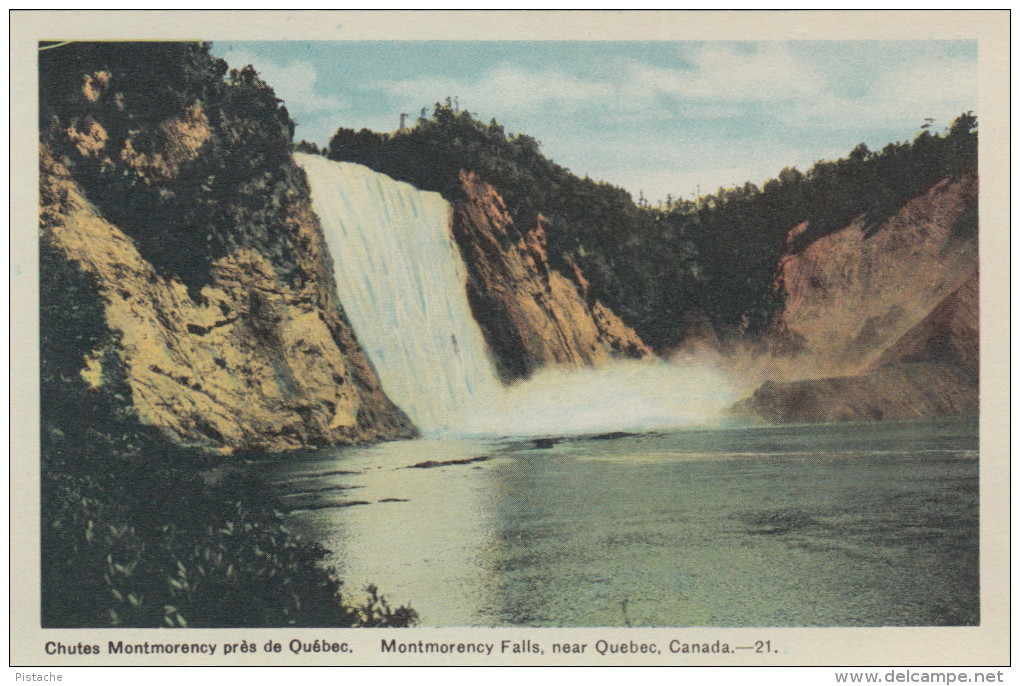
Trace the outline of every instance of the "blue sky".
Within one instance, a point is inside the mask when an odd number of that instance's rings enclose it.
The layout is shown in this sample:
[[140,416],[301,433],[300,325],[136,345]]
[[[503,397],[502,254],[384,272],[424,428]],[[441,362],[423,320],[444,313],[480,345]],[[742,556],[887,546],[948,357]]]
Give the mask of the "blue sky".
[[394,131],[401,112],[416,113],[449,95],[482,120],[497,119],[508,131],[526,133],[540,140],[544,154],[578,174],[610,182],[655,201],[669,194],[686,197],[750,181],[759,185],[787,165],[807,169],[816,160],[843,156],[860,141],[874,148],[913,137],[927,116],[942,130],[962,111],[977,109],[977,46],[975,41],[590,42],[572,41],[524,42],[382,41],[314,42],[223,42],[213,43],[213,52],[235,67],[251,63],[284,100],[298,125],[296,136],[325,144],[338,126]]

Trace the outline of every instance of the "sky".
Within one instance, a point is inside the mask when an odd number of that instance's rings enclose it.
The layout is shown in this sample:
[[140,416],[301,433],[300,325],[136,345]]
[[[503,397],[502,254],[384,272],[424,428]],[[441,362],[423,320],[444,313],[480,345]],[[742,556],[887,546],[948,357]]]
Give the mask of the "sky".
[[468,41],[214,42],[212,52],[237,68],[251,63],[282,99],[297,124],[296,136],[325,145],[338,127],[394,131],[403,111],[412,122],[422,108],[456,95],[460,106],[487,123],[493,117],[509,131],[536,137],[545,155],[579,175],[613,183],[654,203],[669,196],[686,198],[751,181],[759,186],[787,166],[807,170],[816,160],[842,157],[862,141],[875,150],[890,142],[913,139],[927,117],[935,120],[933,130],[942,131],[963,111],[977,111],[977,41],[910,41],[643,42],[525,41]]

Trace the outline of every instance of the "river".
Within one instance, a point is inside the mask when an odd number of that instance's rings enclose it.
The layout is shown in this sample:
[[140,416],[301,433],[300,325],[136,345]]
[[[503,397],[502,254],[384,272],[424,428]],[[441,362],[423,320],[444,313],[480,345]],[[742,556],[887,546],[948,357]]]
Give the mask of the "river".
[[419,612],[422,626],[887,626],[970,625],[979,623],[977,420],[956,420],[614,433],[587,437],[469,438],[404,441],[361,447],[328,449],[275,462],[267,470],[288,508],[288,525],[331,551],[330,561],[355,597],[368,582],[376,583],[392,605],[409,603]]

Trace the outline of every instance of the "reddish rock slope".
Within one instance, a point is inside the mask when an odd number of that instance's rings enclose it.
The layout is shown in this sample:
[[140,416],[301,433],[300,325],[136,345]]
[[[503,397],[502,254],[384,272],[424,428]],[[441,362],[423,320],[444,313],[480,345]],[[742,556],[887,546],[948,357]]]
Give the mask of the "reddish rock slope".
[[540,215],[533,226],[523,232],[514,226],[503,200],[494,188],[470,173],[461,172],[464,200],[454,209],[453,232],[468,268],[468,293],[473,312],[494,355],[501,375],[505,381],[526,377],[545,364],[590,365],[615,357],[642,358],[651,354],[635,332],[589,293],[584,275],[575,267],[572,281],[549,266],[545,251],[547,227]]
[[804,353],[818,369],[844,374],[865,370],[875,363],[879,357],[973,274],[977,261],[977,239],[956,230],[957,223],[977,198],[978,186],[976,177],[972,175],[944,181],[906,203],[901,209],[871,228],[862,216],[845,228],[821,238],[782,258],[777,268],[777,288],[784,304],[773,325],[776,337]]
[[909,202],[869,232],[861,218],[843,230],[820,239],[783,258],[778,267],[777,287],[786,304],[774,321],[772,345],[776,370],[784,370],[731,409],[734,413],[773,422],[899,419],[966,415],[978,412],[979,324],[977,238],[973,231],[960,230],[964,215],[977,201],[977,177],[967,176],[957,180],[944,181]]

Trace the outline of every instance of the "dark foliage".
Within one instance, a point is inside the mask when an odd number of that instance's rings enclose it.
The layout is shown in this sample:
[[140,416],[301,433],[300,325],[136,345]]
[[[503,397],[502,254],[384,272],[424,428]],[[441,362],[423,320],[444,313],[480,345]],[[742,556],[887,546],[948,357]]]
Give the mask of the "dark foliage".
[[[405,626],[417,620],[413,609],[389,607],[373,588],[356,604],[324,566],[325,551],[288,531],[274,505],[274,496],[254,477],[235,476],[210,484],[200,475],[220,462],[214,455],[172,444],[134,414],[115,337],[105,325],[104,308],[93,284],[78,267],[44,242],[40,245],[41,547],[42,622],[45,627],[158,626]],[[280,207],[295,192],[307,194],[304,177],[289,158],[293,125],[277,98],[250,67],[227,75],[225,63],[210,56],[206,45],[185,43],[72,43],[40,52],[40,112],[43,142],[59,155],[103,215],[125,230],[155,267],[180,277],[194,290],[204,284],[211,261],[241,246],[265,254],[284,278],[294,266],[293,252]],[[163,122],[200,103],[210,134],[200,151],[174,173],[146,177],[117,156],[128,140],[137,153],[156,153],[165,144]],[[66,133],[70,126],[84,127],[99,122],[107,138],[99,156],[78,148]],[[85,88],[90,78],[106,87],[99,97]]]
[[[218,463],[207,453],[172,445],[150,427],[142,426],[123,400],[128,391],[110,333],[103,325],[102,309],[85,275],[74,265],[44,246],[41,255],[41,301],[42,499],[41,548],[42,618],[44,627],[155,626],[249,627],[273,626],[405,626],[417,620],[414,611],[404,607],[393,609],[370,587],[362,604],[353,606],[341,593],[341,584],[323,568],[325,551],[288,531],[274,507],[275,497],[251,473],[241,472],[212,486],[199,475]],[[92,389],[80,376],[87,354],[110,350],[100,355],[104,384]]]
[[[755,331],[766,325],[775,307],[770,288],[776,263],[785,249],[797,250],[812,241],[840,229],[859,217],[864,219],[868,231],[875,229],[881,220],[898,210],[907,200],[942,180],[977,171],[977,119],[969,113],[960,116],[944,135],[935,136],[923,129],[911,143],[890,143],[879,152],[872,152],[862,143],[841,160],[818,162],[803,174],[794,168],[787,168],[760,189],[751,184],[702,197],[695,203],[679,203],[665,219],[681,235],[690,236],[697,246],[699,259],[705,268],[698,301],[702,309],[721,323]],[[806,221],[807,229],[788,247],[785,240],[788,230]]]
[[787,168],[761,189],[751,184],[662,208],[635,204],[626,190],[580,177],[542,155],[537,140],[522,134],[510,135],[494,120],[485,125],[467,112],[436,104],[431,118],[421,118],[415,127],[395,134],[340,128],[325,151],[329,159],[357,162],[426,190],[438,191],[451,203],[461,198],[457,172],[470,169],[499,190],[517,224],[527,226],[541,212],[549,222],[549,252],[552,265],[568,275],[567,257],[581,266],[600,299],[633,326],[645,341],[661,351],[682,338],[686,312],[705,312],[721,331],[759,332],[777,306],[769,287],[789,229],[806,220],[811,225],[801,240],[812,240],[839,228],[860,214],[875,222],[932,183],[976,169],[977,141],[975,116],[963,114],[943,136],[923,131],[913,142],[892,144],[875,154],[861,144],[845,159],[817,163],[806,173]]
[[[238,247],[248,247],[268,257],[283,276],[289,276],[294,266],[293,247],[279,211],[290,191],[305,189],[305,178],[289,157],[294,124],[280,100],[251,67],[227,72],[227,63],[210,55],[207,43],[78,42],[39,52],[40,86],[40,125],[44,139],[66,163],[91,200],[104,216],[132,237],[143,256],[157,268],[181,278],[195,294],[207,282],[209,263]],[[198,107],[208,120],[209,137],[198,156],[185,162],[171,177],[145,176],[118,157],[128,141],[138,155],[159,154],[166,121],[182,115],[188,107]],[[89,121],[99,122],[107,135],[104,154],[85,155],[61,132]],[[100,73],[107,86],[93,88],[94,98],[89,98],[83,85]]]

